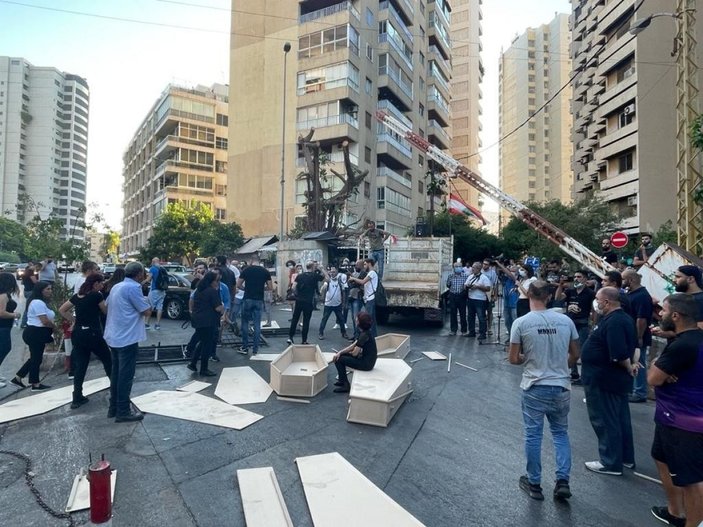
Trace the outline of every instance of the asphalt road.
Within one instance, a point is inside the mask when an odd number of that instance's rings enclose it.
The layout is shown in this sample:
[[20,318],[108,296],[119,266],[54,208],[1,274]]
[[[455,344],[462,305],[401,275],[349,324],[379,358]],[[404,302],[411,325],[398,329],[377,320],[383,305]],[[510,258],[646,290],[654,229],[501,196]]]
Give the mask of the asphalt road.
[[[243,406],[266,417],[241,432],[153,415],[136,424],[117,424],[106,418],[107,391],[91,396],[91,402],[78,410],[63,407],[44,415],[0,426],[0,450],[18,451],[32,458],[36,486],[51,507],[61,511],[65,505],[74,475],[92,459],[104,453],[118,471],[113,520],[114,526],[245,526],[236,475],[237,468],[273,466],[295,526],[313,525],[294,461],[295,457],[337,451],[390,496],[427,526],[593,526],[646,527],[660,524],[649,513],[650,506],[664,504],[662,487],[626,472],[622,478],[588,473],[582,463],[598,458],[596,440],[587,417],[582,388],[573,389],[570,429],[573,458],[571,485],[574,495],[568,504],[550,500],[554,467],[550,436],[543,444],[543,483],[547,500],[535,503],[518,489],[518,478],[524,471],[519,381],[521,368],[507,364],[502,346],[478,346],[473,339],[446,336],[446,331],[425,327],[417,320],[391,320],[391,325],[381,330],[411,334],[410,360],[420,357],[420,351],[438,350],[480,371],[476,372],[453,365],[449,374],[446,363],[423,359],[413,364],[414,393],[398,412],[387,429],[346,423],[347,396],[332,393],[333,369],[328,372],[329,388],[305,405],[280,402],[273,395],[266,403]],[[24,464],[0,454],[0,525],[63,526],[68,522],[51,517],[36,504],[23,479]],[[192,377],[182,364],[138,366],[133,392],[135,396],[158,389],[174,389]],[[638,472],[657,476],[649,451],[653,430],[653,403],[632,406]],[[163,321],[161,332],[149,332],[150,342],[184,343],[193,331],[176,322]],[[218,352],[223,360],[210,368],[249,365],[268,381],[270,363],[250,361],[226,347]],[[0,368],[0,375],[10,377],[20,364],[23,347],[18,328],[13,331],[13,351]],[[324,352],[344,344],[330,321],[322,347]],[[277,352],[285,349],[285,337],[275,337],[262,352]],[[64,374],[52,373],[45,381],[56,387],[71,384]],[[0,390],[3,400],[29,395],[9,387]],[[273,318],[285,327],[291,312],[275,309]],[[314,313],[310,342],[315,342],[321,312]],[[92,362],[87,378],[101,376],[99,363]],[[79,524],[88,520],[87,512],[74,515]],[[200,393],[213,396],[214,386]]]

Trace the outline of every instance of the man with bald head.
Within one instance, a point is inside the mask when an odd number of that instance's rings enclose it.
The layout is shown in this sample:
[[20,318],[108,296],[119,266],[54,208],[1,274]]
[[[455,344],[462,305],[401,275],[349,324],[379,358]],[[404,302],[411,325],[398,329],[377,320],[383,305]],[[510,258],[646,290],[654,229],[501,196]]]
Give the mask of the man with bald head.
[[652,343],[652,336],[649,328],[652,323],[653,311],[653,303],[652,298],[646,288],[641,285],[641,277],[636,271],[629,269],[622,274],[623,286],[627,288],[627,295],[630,302],[630,314],[635,323],[637,335],[637,347],[640,351],[639,356],[639,362],[640,366],[629,401],[633,403],[643,403],[647,401],[647,372],[646,362],[648,349]]
[[613,287],[604,287],[599,290],[593,303],[594,310],[602,316],[598,324],[593,330],[582,350],[582,376],[589,418],[598,439],[599,460],[584,463],[587,469],[597,473],[621,476],[623,467],[634,468],[635,463],[633,438],[628,399],[632,386],[633,378],[637,373],[639,366],[635,360],[635,349],[637,345],[637,336],[632,318],[621,308],[619,290]]

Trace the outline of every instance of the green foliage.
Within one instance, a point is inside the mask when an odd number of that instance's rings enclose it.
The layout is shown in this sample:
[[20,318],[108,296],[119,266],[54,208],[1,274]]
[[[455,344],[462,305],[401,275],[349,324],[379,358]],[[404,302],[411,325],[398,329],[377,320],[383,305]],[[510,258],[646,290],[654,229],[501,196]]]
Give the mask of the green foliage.
[[[600,243],[605,233],[612,230],[616,226],[617,218],[606,203],[596,198],[590,198],[567,205],[557,201],[552,201],[540,205],[531,203],[530,208],[575,239],[595,252],[600,254]],[[502,229],[501,236],[505,257],[517,258],[525,252],[545,258],[561,258],[565,255],[557,246],[540,235],[517,218],[512,218],[508,224]]]
[[435,215],[434,236],[450,236],[450,220],[451,222],[451,233],[454,237],[454,258],[460,257],[466,262],[472,262],[486,257],[498,255],[502,250],[501,242],[497,237],[478,227],[473,226],[467,216],[451,214],[443,210]]
[[103,240],[101,244],[101,250],[102,254],[108,255],[112,257],[116,257],[119,249],[120,239],[120,235],[117,231],[109,230],[103,235]]
[[236,223],[221,223],[215,220],[211,210],[201,202],[190,207],[178,203],[169,205],[164,213],[156,222],[153,233],[146,246],[140,249],[140,260],[149,262],[154,256],[162,259],[178,261],[185,257],[190,265],[198,255],[215,256],[221,254],[227,255],[232,253],[243,244],[244,239],[241,227]]
[[[5,253],[9,254],[12,253],[20,256],[24,256],[24,249],[26,233],[24,226],[17,222],[9,219],[0,217],[0,254]],[[4,261],[10,261],[6,258],[0,257]]]
[[653,233],[652,244],[657,247],[663,243],[677,243],[677,232],[675,228],[672,220],[668,220],[663,224],[661,225],[657,231]]
[[4,262],[13,263],[20,263],[20,258],[18,254],[17,253],[13,253],[0,251],[0,261]]

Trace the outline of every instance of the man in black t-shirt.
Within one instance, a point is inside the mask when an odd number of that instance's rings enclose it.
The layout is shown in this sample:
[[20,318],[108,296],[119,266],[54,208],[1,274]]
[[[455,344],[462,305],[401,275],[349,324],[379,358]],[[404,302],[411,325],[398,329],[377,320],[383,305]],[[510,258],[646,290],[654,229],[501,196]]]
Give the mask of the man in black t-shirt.
[[264,289],[273,290],[272,278],[268,270],[261,266],[257,257],[252,257],[249,264],[241,273],[239,278],[236,282],[236,288],[238,289],[244,286],[244,295],[241,314],[242,320],[242,345],[238,353],[248,355],[249,335],[248,327],[250,320],[253,324],[254,328],[253,356],[257,354],[260,340],[261,330],[261,318],[264,307]]
[[[596,293],[586,285],[588,272],[584,270],[579,270],[574,274],[573,287],[565,289],[562,293],[563,284],[566,282],[561,279],[555,294],[555,300],[563,302],[566,309],[566,314],[571,318],[575,325],[579,335],[579,347],[583,347],[589,335],[589,322],[591,317],[592,305]],[[577,363],[571,367],[571,379],[574,384],[581,384]]]
[[601,243],[602,252],[601,253],[601,258],[608,263],[612,265],[616,263],[618,259],[617,253],[612,249],[610,240],[608,238],[604,238]]
[[655,421],[656,425],[651,454],[655,460],[667,500],[667,505],[651,507],[652,514],[665,523],[676,526],[697,525],[703,521],[703,331],[696,326],[700,309],[691,295],[676,293],[663,300],[660,324],[665,331],[673,331],[675,335],[651,367],[648,376],[649,383],[655,387],[656,399]]
[[633,391],[629,402],[638,403],[644,403],[647,399],[646,361],[648,350],[652,343],[652,337],[650,327],[653,316],[653,303],[652,298],[646,288],[641,285],[641,277],[635,270],[627,270],[622,274],[623,284],[627,289],[631,307],[631,315],[635,322],[638,342],[640,367],[634,382]]
[[296,299],[287,343],[292,344],[301,314],[303,316],[302,339],[302,344],[307,344],[309,325],[313,309],[314,296],[320,283],[328,277],[323,269],[316,270],[315,262],[307,262],[305,272],[298,275],[293,285],[293,289]]
[[622,475],[623,467],[634,468],[634,446],[628,398],[632,385],[632,380],[639,366],[633,362],[637,338],[632,318],[621,309],[618,289],[611,287],[605,287],[596,292],[595,305],[596,311],[603,316],[591,333],[582,350],[582,377],[589,418],[598,439],[599,460],[584,463],[587,469],[599,473],[613,475]]

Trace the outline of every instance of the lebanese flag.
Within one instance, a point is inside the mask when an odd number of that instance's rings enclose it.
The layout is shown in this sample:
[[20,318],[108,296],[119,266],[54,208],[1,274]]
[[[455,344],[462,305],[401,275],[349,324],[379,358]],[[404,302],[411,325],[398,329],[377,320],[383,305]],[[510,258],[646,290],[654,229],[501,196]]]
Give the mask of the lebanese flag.
[[481,214],[479,210],[469,205],[465,202],[457,194],[450,194],[450,198],[448,202],[448,209],[451,214],[463,215],[480,220],[485,226],[487,222]]

